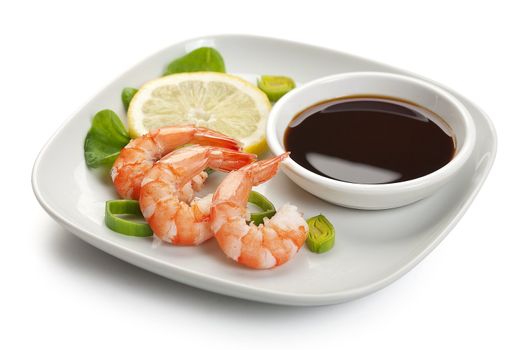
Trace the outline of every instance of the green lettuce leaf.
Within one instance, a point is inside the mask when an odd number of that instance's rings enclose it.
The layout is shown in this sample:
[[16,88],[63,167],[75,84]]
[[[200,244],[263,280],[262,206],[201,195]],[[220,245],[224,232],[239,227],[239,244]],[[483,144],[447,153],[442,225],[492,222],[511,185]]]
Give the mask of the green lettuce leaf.
[[130,137],[120,119],[112,110],[102,110],[93,117],[92,125],[86,136],[84,146],[84,154],[86,163],[88,167],[93,168],[111,165],[114,161],[123,147],[129,143]]
[[201,47],[173,61],[168,65],[164,75],[188,72],[193,72],[208,71],[225,73],[225,66],[223,58],[219,52],[216,49],[208,47]]
[[123,89],[121,95],[122,102],[126,111],[127,112],[130,103],[135,94],[138,92],[138,89],[129,87],[127,87]]

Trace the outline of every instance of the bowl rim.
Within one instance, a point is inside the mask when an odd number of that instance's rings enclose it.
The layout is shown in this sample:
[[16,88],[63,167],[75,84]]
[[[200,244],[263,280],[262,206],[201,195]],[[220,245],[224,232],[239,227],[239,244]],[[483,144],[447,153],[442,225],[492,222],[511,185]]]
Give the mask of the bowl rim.
[[[412,83],[434,92],[448,101],[457,109],[464,124],[464,132],[463,145],[449,162],[435,171],[417,178],[399,182],[380,184],[362,184],[346,182],[329,178],[315,173],[305,168],[289,157],[283,163],[283,169],[287,167],[303,177],[313,182],[318,182],[336,189],[346,191],[371,191],[376,192],[394,190],[407,190],[420,187],[439,182],[457,172],[465,163],[472,153],[475,144],[476,132],[473,120],[467,108],[455,97],[450,93],[439,87],[429,82],[401,74],[365,71],[363,72],[350,72],[331,75],[308,82],[294,89],[281,98],[273,107],[268,118],[266,129],[266,139],[272,153],[276,155],[286,152],[281,140],[277,136],[278,119],[282,113],[282,109],[293,99],[297,98],[302,92],[323,84],[363,78],[383,78],[399,80],[408,83]],[[355,95],[344,94],[346,97]],[[439,116],[445,121],[445,116]],[[307,108],[314,104],[310,103]]]

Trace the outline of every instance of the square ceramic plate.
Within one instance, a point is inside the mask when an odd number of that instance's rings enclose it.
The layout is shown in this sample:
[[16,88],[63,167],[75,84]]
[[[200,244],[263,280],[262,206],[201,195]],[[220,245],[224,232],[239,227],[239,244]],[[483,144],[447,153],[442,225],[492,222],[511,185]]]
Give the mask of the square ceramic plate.
[[[32,180],[34,191],[43,208],[57,221],[80,238],[112,255],[165,277],[200,288],[236,297],[271,303],[299,305],[317,305],[337,303],[364,296],[389,284],[410,270],[435,248],[456,224],[468,208],[488,174],[496,154],[496,134],[487,116],[467,99],[456,95],[468,108],[474,119],[478,135],[472,157],[456,179],[430,198],[402,208],[380,211],[364,211],[342,208],[323,201],[302,190],[281,173],[257,189],[278,205],[288,201],[300,207],[307,217],[323,213],[335,224],[337,235],[336,245],[333,250],[325,254],[313,254],[305,248],[290,262],[273,270],[257,271],[239,266],[224,256],[213,239],[199,247],[175,247],[167,245],[154,245],[151,238],[132,238],[112,232],[104,224],[104,201],[117,197],[108,175],[89,171],[85,165],[83,155],[83,141],[93,115],[101,109],[110,108],[124,115],[120,99],[121,88],[128,86],[139,86],[144,82],[160,76],[165,65],[173,59],[201,46],[215,46],[224,56],[228,71],[252,78],[258,74],[272,74],[287,75],[302,83],[324,76],[349,71],[372,71],[393,72],[414,75],[395,68],[348,54],[298,43],[269,38],[234,35],[223,35],[194,39],[171,46],[148,58],[116,79],[93,98],[61,127],[44,147],[35,163]],[[219,179],[215,177],[209,180],[211,189]]]

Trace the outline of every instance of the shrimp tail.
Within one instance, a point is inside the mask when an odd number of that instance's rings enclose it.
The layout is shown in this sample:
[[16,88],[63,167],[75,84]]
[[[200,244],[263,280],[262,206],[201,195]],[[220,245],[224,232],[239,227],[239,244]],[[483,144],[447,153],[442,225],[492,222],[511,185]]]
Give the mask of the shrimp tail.
[[267,160],[262,161],[253,163],[249,166],[251,171],[252,179],[252,185],[256,186],[265,182],[272,178],[278,171],[282,161],[289,156],[290,152],[285,152],[285,153]]
[[202,127],[196,127],[193,125],[181,125],[177,126],[165,127],[150,131],[147,135],[157,143],[160,148],[164,149],[168,152],[186,144],[195,144],[209,146],[221,147],[236,150],[241,150],[240,142],[229,137],[221,133]]
[[255,161],[257,157],[255,154],[241,152],[224,148],[219,148],[211,147],[210,150],[208,160],[208,167],[219,171],[228,172],[237,169],[239,169]]
[[204,145],[208,146],[219,147],[240,151],[242,150],[242,144],[238,141],[223,134],[210,130],[210,129],[198,127],[196,128],[192,142],[199,145]]

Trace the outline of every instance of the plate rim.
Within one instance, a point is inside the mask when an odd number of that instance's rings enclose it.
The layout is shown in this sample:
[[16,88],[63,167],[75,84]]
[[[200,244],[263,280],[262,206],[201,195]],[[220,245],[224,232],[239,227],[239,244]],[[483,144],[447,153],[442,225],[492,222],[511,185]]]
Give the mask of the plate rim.
[[[362,297],[385,287],[397,280],[411,270],[437,247],[461,219],[483,186],[491,170],[496,157],[498,145],[498,138],[493,122],[486,113],[473,102],[451,89],[435,81],[415,73],[374,60],[346,52],[302,42],[264,36],[241,34],[219,34],[200,36],[180,41],[165,47],[147,56],[117,76],[106,84],[87,100],[77,110],[64,120],[43,146],[37,156],[32,169],[31,181],[33,191],[39,203],[50,216],[70,232],[90,244],[118,258],[136,266],[178,282],[209,291],[235,297],[256,301],[274,304],[295,305],[325,305],[343,302]],[[472,107],[476,109],[486,122],[493,139],[489,153],[488,162],[484,166],[472,192],[461,205],[459,210],[440,233],[422,250],[412,259],[394,272],[370,284],[340,291],[323,293],[308,293],[304,294],[276,291],[245,285],[240,283],[190,270],[158,259],[107,239],[77,225],[48,204],[38,185],[38,171],[46,151],[64,128],[77,116],[82,109],[112,84],[149,60],[174,47],[201,40],[227,38],[238,39],[263,40],[320,50],[335,54],[344,55],[356,60],[362,60],[370,62],[403,74],[413,76],[430,82],[448,91],[460,99],[467,101]]]

